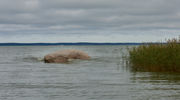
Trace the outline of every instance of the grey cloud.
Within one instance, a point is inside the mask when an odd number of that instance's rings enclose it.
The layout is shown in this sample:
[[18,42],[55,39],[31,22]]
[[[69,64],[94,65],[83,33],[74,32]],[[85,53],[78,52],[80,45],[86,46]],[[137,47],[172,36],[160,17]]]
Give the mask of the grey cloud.
[[[130,31],[139,30],[165,30],[163,29],[179,31],[180,27],[180,0],[0,0],[0,35],[5,33],[12,34],[16,34],[20,33],[25,34],[69,34],[93,34],[104,33],[109,32],[109,34],[126,34],[121,31],[132,30]],[[132,35],[137,33],[131,32]]]

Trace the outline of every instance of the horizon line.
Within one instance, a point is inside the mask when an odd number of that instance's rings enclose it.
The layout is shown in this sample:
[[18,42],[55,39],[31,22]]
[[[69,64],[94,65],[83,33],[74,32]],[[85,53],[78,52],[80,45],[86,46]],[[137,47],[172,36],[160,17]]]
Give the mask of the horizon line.
[[22,43],[12,42],[8,42],[6,43],[0,43],[0,46],[44,46],[48,45],[46,46],[50,45],[48,46],[53,45],[51,46],[56,45],[139,45],[143,44],[158,43],[162,43],[160,42],[140,42],[142,43],[138,42],[100,42],[102,43],[96,42],[63,42],[51,43],[45,42],[47,43],[43,42],[41,42],[37,43],[39,42],[35,43]]

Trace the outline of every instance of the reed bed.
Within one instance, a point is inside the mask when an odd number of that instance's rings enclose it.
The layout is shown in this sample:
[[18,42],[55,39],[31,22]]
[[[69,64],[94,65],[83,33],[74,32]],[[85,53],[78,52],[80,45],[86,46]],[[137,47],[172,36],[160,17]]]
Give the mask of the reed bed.
[[170,39],[165,43],[154,43],[141,45],[137,47],[135,47],[129,51],[130,57],[129,55],[130,63],[132,65],[132,69],[138,71],[142,71],[159,72],[180,72],[180,37],[179,39],[173,38],[175,39]]

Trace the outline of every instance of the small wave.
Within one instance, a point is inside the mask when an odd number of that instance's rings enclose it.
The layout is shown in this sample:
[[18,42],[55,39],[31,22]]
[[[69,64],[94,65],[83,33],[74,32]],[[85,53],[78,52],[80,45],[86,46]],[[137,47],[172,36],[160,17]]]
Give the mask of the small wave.
[[28,62],[39,62],[43,61],[43,58],[39,57],[27,57],[23,58],[23,61]]
[[113,62],[113,58],[109,57],[94,57],[96,58],[92,58],[91,61],[94,62]]

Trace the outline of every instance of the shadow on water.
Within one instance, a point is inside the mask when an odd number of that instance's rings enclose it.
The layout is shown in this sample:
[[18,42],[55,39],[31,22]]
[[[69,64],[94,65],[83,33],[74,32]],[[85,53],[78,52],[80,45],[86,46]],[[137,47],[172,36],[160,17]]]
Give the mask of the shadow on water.
[[131,76],[130,78],[131,82],[135,85],[130,91],[130,92],[134,98],[134,99],[139,100],[159,100],[157,99],[166,100],[179,100],[180,96],[180,73],[171,73],[153,72],[131,72]]
[[131,76],[131,80],[135,82],[135,81],[144,82],[149,82],[151,83],[156,82],[154,83],[158,82],[162,82],[164,83],[165,81],[168,82],[172,83],[170,82],[174,83],[179,82],[180,84],[180,73],[169,73],[165,72],[167,73],[159,72],[131,72],[132,78]]

